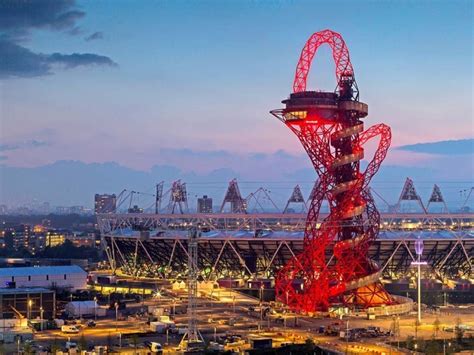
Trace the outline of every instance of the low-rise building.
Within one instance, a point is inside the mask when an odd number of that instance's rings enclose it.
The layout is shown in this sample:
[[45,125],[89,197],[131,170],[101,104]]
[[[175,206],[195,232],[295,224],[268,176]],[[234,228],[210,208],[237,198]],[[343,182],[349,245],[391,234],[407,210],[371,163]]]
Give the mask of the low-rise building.
[[50,319],[54,317],[55,309],[55,291],[43,288],[22,288],[18,289],[12,288],[5,288],[0,290],[0,319],[7,319],[17,318],[34,319],[38,318],[43,319]]
[[74,265],[68,266],[54,266],[24,267],[0,268],[0,287],[33,287],[56,288],[62,288],[74,290],[81,289],[85,289],[87,285],[87,274],[81,267]]

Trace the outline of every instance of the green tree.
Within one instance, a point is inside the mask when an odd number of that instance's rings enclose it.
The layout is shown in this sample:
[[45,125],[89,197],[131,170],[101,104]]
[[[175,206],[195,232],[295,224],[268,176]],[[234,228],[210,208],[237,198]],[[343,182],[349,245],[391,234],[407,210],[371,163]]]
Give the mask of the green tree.
[[433,323],[433,328],[434,338],[436,339],[438,335],[438,333],[440,329],[440,325],[441,323],[438,317],[436,317],[435,321]]
[[314,350],[315,346],[315,344],[312,338],[307,338],[305,341],[305,347],[307,352],[310,353]]
[[60,346],[59,345],[56,336],[53,340],[52,344],[51,345],[51,353],[54,355],[60,350]]
[[107,336],[107,345],[108,349],[110,349],[112,345],[112,339],[110,331]]
[[393,316],[392,321],[390,328],[391,332],[392,332],[393,336],[398,337],[400,334],[400,329],[399,320],[397,317]]
[[136,354],[137,347],[138,345],[138,341],[139,339],[137,334],[133,334],[131,338],[131,341],[134,347],[134,354]]
[[439,349],[438,343],[434,340],[429,340],[431,341],[427,341],[426,345],[424,348],[424,352],[429,355],[433,355],[438,354],[441,352],[442,353],[441,349]]
[[80,351],[87,350],[87,345],[88,345],[86,340],[84,334],[82,334],[79,340],[78,344],[78,348]]
[[455,333],[455,335],[457,343],[462,343],[463,341],[464,331],[461,327],[462,322],[460,318],[458,318],[460,317],[456,318]]
[[419,320],[418,321],[418,317],[415,321],[414,325],[415,327],[415,339],[418,339],[418,331],[419,327],[421,324]]
[[33,353],[34,353],[30,343],[29,342],[27,343],[23,346],[23,353],[26,355],[33,355]]

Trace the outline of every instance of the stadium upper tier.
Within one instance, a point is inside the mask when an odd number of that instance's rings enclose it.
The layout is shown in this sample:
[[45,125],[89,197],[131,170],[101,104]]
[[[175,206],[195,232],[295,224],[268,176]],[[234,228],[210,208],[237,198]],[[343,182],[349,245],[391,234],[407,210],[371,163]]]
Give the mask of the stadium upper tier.
[[[291,215],[273,214],[214,214],[204,215],[111,214],[98,216],[98,222],[110,265],[114,268],[120,268],[122,272],[137,276],[173,278],[185,274],[187,265],[187,243],[190,227],[196,226],[200,227],[200,236],[198,240],[199,266],[206,278],[233,276],[245,274],[249,277],[272,277],[278,269],[303,249],[305,216],[296,214]],[[424,242],[424,249],[422,259],[427,261],[432,274],[452,278],[471,278],[473,274],[474,246],[474,214],[468,214],[415,214],[383,214],[379,236],[370,248],[370,256],[382,267],[384,278],[406,278],[412,270],[411,263],[416,260],[415,241],[420,237]],[[329,261],[332,255],[327,255]]]
[[[255,238],[267,240],[302,240],[304,237],[304,231],[283,231],[261,230],[257,231],[243,230],[233,230],[229,231],[221,230],[214,230],[210,231],[201,231],[199,238],[204,240],[207,239],[255,239]],[[455,231],[447,230],[438,230],[430,231],[426,230],[406,231],[394,231],[386,230],[380,232],[378,239],[385,240],[398,240],[402,239],[409,240],[415,240],[419,238],[426,240],[441,240],[470,239],[474,241],[474,230],[459,230]],[[189,235],[189,231],[179,230],[151,230],[146,233],[128,228],[120,228],[112,232],[107,236],[116,237],[123,237],[147,239],[156,239],[171,238],[188,239]]]
[[[193,226],[199,227],[202,231],[221,230],[229,231],[234,230],[244,230],[257,232],[261,230],[282,231],[300,231],[304,230],[307,215],[303,213],[297,214],[275,214],[265,213],[253,214],[231,213],[196,214],[157,214],[129,213],[127,214],[97,214],[97,221],[102,234],[106,234],[116,230],[121,230],[129,228],[139,231],[152,231],[156,232],[170,230],[186,230]],[[474,213],[468,213],[460,214],[436,213],[381,213],[381,230],[464,230],[474,228]],[[321,213],[319,223],[328,215]]]
[[[273,231],[263,230],[257,235],[251,231],[243,230],[225,231],[220,229],[201,233],[198,239],[198,259],[199,267],[205,278],[237,276],[258,277],[272,277],[277,270],[303,249],[303,231]],[[424,243],[422,260],[427,261],[430,275],[452,278],[471,278],[473,274],[474,244],[474,230],[462,230],[454,231],[448,230],[428,231],[418,230],[416,231],[381,231],[378,238],[371,246],[369,251],[370,257],[381,266],[384,278],[401,278],[409,276],[413,269],[410,264],[416,260],[415,241],[420,237]],[[103,236],[110,265],[114,268],[120,268],[122,272],[132,275],[139,276],[171,278],[185,275],[187,266],[187,250],[188,232],[183,230],[154,231],[137,231],[130,228],[120,228]],[[331,260],[329,253],[326,259]]]

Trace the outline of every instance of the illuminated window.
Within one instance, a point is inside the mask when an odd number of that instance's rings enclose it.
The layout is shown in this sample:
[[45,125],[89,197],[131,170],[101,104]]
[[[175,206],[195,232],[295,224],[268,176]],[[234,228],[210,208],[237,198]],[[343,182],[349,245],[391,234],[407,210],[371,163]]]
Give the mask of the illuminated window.
[[301,119],[305,119],[307,116],[307,111],[292,111],[294,112],[289,112],[285,114],[285,118],[289,120]]

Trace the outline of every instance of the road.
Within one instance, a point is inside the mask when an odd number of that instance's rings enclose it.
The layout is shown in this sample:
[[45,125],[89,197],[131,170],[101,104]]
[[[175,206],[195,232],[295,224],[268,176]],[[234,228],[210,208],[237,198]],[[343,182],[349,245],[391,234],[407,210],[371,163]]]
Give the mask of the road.
[[[345,353],[364,354],[368,353],[379,354],[401,354],[397,349],[388,347],[384,342],[403,340],[410,335],[415,336],[415,314],[402,316],[399,319],[400,337],[364,339],[349,343],[343,339],[323,335],[318,332],[320,326],[327,326],[340,321],[342,330],[346,327],[346,319],[316,318],[287,314],[287,324],[278,323],[273,320],[261,319],[259,311],[249,313],[249,308],[258,306],[259,301],[229,290],[220,290],[218,300],[200,299],[197,307],[198,325],[201,333],[206,340],[213,340],[221,335],[232,334],[240,335],[244,338],[251,334],[273,337],[275,347],[285,343],[303,343],[309,338],[323,347]],[[149,334],[145,318],[140,319],[136,317],[118,321],[109,313],[109,318],[98,320],[95,328],[81,327],[80,334],[65,334],[58,330],[49,330],[35,333],[35,340],[40,345],[50,345],[54,342],[63,347],[67,339],[78,343],[83,336],[89,346],[96,345],[111,345],[116,347],[122,344],[121,353],[135,353],[133,333],[137,343],[142,345],[145,340],[167,344],[164,352],[175,353],[175,348],[180,342],[182,335],[174,334]],[[418,337],[427,339],[433,336],[433,324],[437,316],[441,323],[438,338],[452,338],[454,334],[443,331],[443,327],[455,325],[457,318],[461,318],[462,323],[474,327],[474,308],[468,309],[444,309],[439,315],[424,312],[422,324],[418,328]],[[167,295],[137,304],[127,305],[127,312],[134,313],[148,306],[158,306],[172,311],[175,306],[178,310],[186,301],[184,292],[173,298]],[[374,321],[355,317],[348,317],[349,328],[361,328],[374,325]],[[386,330],[390,329],[394,321],[391,317],[376,319],[375,325]],[[188,319],[186,314],[175,314],[174,318],[177,328],[186,328]],[[248,347],[240,344],[230,348],[244,349]],[[295,327],[295,316],[298,320]],[[139,346],[137,354],[141,351]]]

